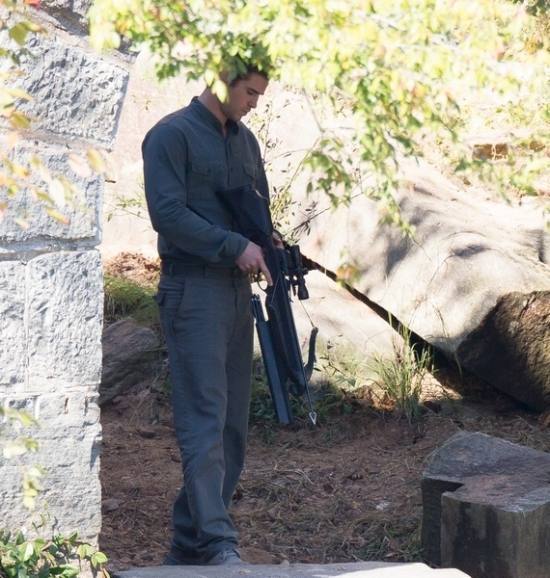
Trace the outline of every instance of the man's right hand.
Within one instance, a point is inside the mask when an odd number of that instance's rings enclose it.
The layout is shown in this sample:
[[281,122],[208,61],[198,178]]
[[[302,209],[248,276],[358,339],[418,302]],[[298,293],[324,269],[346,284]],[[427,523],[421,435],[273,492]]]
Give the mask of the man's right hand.
[[269,270],[265,262],[264,256],[261,247],[251,241],[250,240],[244,251],[236,260],[236,264],[242,272],[254,274],[259,272],[263,273],[268,285],[272,286],[273,282]]

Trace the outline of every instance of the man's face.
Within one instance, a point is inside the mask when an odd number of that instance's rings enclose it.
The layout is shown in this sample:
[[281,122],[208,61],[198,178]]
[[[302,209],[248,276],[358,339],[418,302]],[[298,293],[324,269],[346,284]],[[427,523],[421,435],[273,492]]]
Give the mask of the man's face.
[[247,77],[236,81],[233,85],[228,87],[228,97],[226,101],[220,104],[223,112],[227,118],[237,122],[252,109],[256,108],[259,97],[264,94],[268,84],[268,80],[262,75],[255,73],[250,73]]

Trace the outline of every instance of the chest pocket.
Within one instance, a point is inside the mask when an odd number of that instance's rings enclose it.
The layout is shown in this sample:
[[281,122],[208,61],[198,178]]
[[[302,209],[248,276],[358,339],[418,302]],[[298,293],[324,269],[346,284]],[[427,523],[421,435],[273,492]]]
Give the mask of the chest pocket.
[[257,174],[257,164],[249,162],[245,162],[243,165],[244,180],[244,184],[250,184],[254,187],[256,186]]
[[187,181],[188,194],[190,198],[202,197],[211,194],[215,191],[224,187],[226,178],[226,171],[224,166],[221,162],[196,161],[192,160],[189,164],[187,175],[188,183]]

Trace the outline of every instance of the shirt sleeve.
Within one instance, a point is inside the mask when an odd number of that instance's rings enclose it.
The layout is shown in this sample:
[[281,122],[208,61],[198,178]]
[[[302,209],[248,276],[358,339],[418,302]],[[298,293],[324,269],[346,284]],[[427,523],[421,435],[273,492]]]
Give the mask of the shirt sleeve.
[[157,125],[147,135],[142,146],[144,165],[144,182],[147,205],[154,230],[183,251],[200,257],[211,263],[237,259],[247,247],[248,240],[238,233],[226,230],[211,223],[187,207],[186,175],[187,147],[184,135],[177,129],[169,125]]

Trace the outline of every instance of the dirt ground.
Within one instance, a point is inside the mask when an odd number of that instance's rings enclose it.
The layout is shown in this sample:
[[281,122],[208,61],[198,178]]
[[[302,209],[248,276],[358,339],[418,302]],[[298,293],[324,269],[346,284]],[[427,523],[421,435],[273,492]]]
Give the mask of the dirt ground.
[[[369,400],[357,398],[339,408],[336,404],[315,428],[304,421],[285,427],[261,419],[251,425],[246,467],[236,494],[232,511],[240,536],[243,558],[252,563],[309,562],[336,562],[362,560],[410,561],[421,560],[420,531],[422,509],[420,483],[424,461],[431,452],[458,430],[479,431],[550,452],[549,418],[528,412],[503,396],[478,385],[464,388],[457,400],[430,403],[420,421],[412,425],[390,412],[375,408]],[[172,426],[168,395],[156,384],[142,383],[102,409],[103,441],[101,476],[103,491],[103,526],[99,548],[109,556],[111,570],[160,564],[169,543],[171,505],[181,483],[181,464]],[[123,256],[108,264],[106,269],[111,273],[143,281],[154,282],[154,265],[142,258]]]

